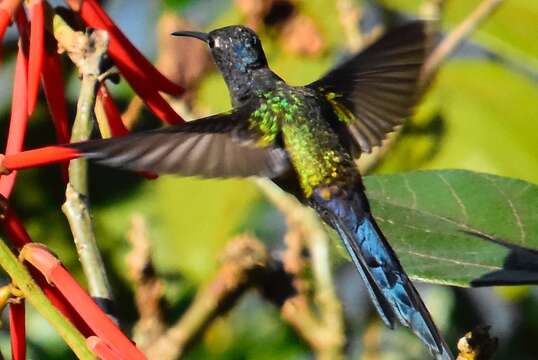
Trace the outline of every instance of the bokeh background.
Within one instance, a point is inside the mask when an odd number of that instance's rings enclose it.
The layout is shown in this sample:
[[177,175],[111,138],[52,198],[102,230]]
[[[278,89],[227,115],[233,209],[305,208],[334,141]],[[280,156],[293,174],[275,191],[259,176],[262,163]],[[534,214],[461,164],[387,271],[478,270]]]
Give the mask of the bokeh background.
[[[412,169],[463,168],[538,182],[538,1],[511,0],[506,2],[463,45],[443,67],[414,117],[405,126],[400,136],[373,169],[374,173],[389,173]],[[224,83],[209,61],[207,51],[190,40],[177,40],[171,45],[165,34],[184,25],[208,30],[225,25],[243,23],[257,28],[273,70],[292,84],[306,84],[316,79],[379,29],[429,13],[428,1],[412,0],[282,1],[270,12],[261,16],[250,6],[257,1],[190,0],[105,0],[107,11],[138,48],[149,58],[160,59],[164,71],[188,87],[187,100],[175,104],[179,113],[196,117],[228,109],[230,105]],[[91,197],[97,237],[115,293],[120,319],[127,329],[137,320],[132,285],[126,273],[127,236],[133,216],[141,215],[146,222],[152,242],[152,257],[158,276],[164,281],[167,321],[174,322],[192,301],[198,287],[212,277],[218,266],[217,258],[226,243],[236,234],[247,232],[255,234],[276,254],[283,248],[284,219],[250,180],[231,180],[219,181],[163,177],[150,182],[129,173],[91,166]],[[497,359],[538,359],[538,290],[534,287],[465,289],[419,284],[419,288],[433,316],[451,344],[477,324],[488,324],[500,343]],[[310,350],[280,317],[279,310],[252,290],[230,312],[216,320],[184,357],[188,359],[307,359],[312,357]],[[376,316],[359,277],[348,263],[335,259],[336,287],[344,305],[350,359],[428,359],[421,345],[407,330],[387,331]],[[21,172],[12,201],[34,238],[52,248],[71,272],[84,282],[67,223],[60,209],[64,199],[64,189],[57,166]],[[31,359],[69,359],[74,356],[38,314],[29,313],[27,326]],[[14,54],[16,35],[8,32],[0,73],[0,132],[5,140],[9,117]],[[27,149],[54,143],[54,133],[45,104],[42,100],[30,122]],[[446,32],[462,21],[478,4],[478,0],[447,0],[442,11],[441,29]],[[66,66],[71,113],[74,117],[79,81],[71,66]],[[125,110],[134,95],[124,81],[112,88],[115,100]],[[9,336],[4,326],[0,332],[0,348],[3,354],[9,354]],[[157,122],[148,111],[143,110],[139,128],[155,126]],[[341,251],[334,251],[334,258],[341,258]],[[357,29],[366,36],[355,35]]]

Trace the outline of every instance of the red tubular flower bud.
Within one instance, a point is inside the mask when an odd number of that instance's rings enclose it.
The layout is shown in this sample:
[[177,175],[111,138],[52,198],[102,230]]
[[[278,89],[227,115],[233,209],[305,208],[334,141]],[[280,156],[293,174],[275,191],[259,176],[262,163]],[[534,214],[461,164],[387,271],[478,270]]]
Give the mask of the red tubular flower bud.
[[92,0],[86,0],[81,3],[80,14],[85,23],[92,27],[107,30],[110,36],[109,53],[116,63],[120,71],[129,83],[150,109],[153,112],[162,120],[171,124],[177,124],[183,122],[182,118],[175,112],[164,98],[159,93],[160,90],[171,94],[178,95],[182,93],[183,89],[170,81],[155,68],[130,42],[127,38],[116,26],[96,1]]
[[135,91],[141,98],[154,114],[162,120],[170,124],[179,124],[185,121],[175,112],[167,101],[153,88],[147,83],[152,81],[140,77],[128,67],[121,63],[116,63],[120,71],[129,82]]
[[19,303],[11,303],[9,306],[9,321],[11,341],[11,351],[13,360],[26,360],[26,343],[25,320],[25,305],[23,300]]
[[136,360],[142,360],[147,358],[144,355],[121,331],[117,326],[99,307],[80,286],[54,256],[51,252],[47,250],[43,245],[31,244],[25,247],[21,252],[25,260],[32,264],[35,268],[39,270],[51,284],[55,285],[79,314],[97,336],[106,342],[109,347],[122,358]]
[[[6,149],[6,154],[19,153],[22,149],[27,128],[28,117],[27,106],[27,59],[20,45],[17,57],[15,71],[15,77],[13,90],[13,94],[10,123]],[[8,199],[13,189],[16,176],[15,172],[0,178],[0,193]]]
[[43,66],[44,54],[44,5],[42,0],[35,0],[30,3],[31,26],[29,52],[28,81],[28,103],[27,108],[29,117],[33,113],[36,103],[38,95],[40,78]]
[[113,137],[125,135],[129,132],[123,123],[121,115],[107,89],[106,85],[103,83],[99,88],[98,96],[99,96],[102,102],[105,113],[107,118],[111,133]]
[[17,170],[47,165],[79,158],[81,155],[74,149],[61,146],[48,146],[46,147],[25,151],[10,155],[6,154],[1,165],[8,170]]
[[169,80],[154,67],[132,44],[95,0],[86,0],[81,2],[80,15],[85,22],[92,27],[109,31],[110,36],[109,53],[113,59],[124,64],[133,70],[138,70],[141,74],[142,78],[149,80],[156,85],[157,90],[173,95],[179,95],[183,93],[183,89]]

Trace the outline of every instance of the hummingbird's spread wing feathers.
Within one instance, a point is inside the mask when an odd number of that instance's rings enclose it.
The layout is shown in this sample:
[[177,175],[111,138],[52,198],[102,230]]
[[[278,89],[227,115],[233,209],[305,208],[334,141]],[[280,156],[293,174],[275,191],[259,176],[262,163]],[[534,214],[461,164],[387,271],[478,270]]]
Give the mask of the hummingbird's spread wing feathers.
[[237,177],[260,176],[272,178],[281,174],[288,168],[289,164],[285,151],[279,147],[270,145],[261,147],[257,141],[255,132],[250,130],[245,119],[249,114],[244,108],[231,113],[219,114],[180,125],[144,132],[136,133],[121,137],[103,140],[96,140],[66,145],[78,150],[83,156],[103,165],[138,171],[146,171],[162,174],[178,174],[184,176],[217,177]]
[[319,80],[307,86],[323,92],[335,111],[340,121],[345,122],[353,139],[363,152],[371,152],[373,147],[381,144],[382,140],[409,116],[418,98],[419,86],[418,81],[421,67],[428,52],[429,36],[425,33],[425,22],[414,22],[389,31],[379,40],[349,60],[332,70]]

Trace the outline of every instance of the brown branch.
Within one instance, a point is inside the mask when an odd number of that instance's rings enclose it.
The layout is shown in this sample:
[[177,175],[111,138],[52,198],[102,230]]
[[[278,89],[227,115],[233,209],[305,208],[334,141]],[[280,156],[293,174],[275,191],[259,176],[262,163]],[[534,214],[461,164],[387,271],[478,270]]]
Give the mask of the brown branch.
[[225,248],[220,269],[214,279],[208,284],[199,290],[192,304],[179,320],[179,321],[170,328],[151,346],[146,350],[149,359],[170,360],[178,358],[185,350],[208,326],[216,317],[226,312],[236,301],[241,295],[261,278],[264,270],[267,266],[268,260],[268,254],[263,244],[259,242],[250,236],[242,236],[230,242],[231,243]]
[[[77,67],[82,77],[77,111],[72,130],[71,143],[86,140],[90,137],[93,126],[93,117],[97,87],[100,81],[102,62],[108,48],[108,34],[104,31],[95,31],[90,34],[73,31],[60,16],[54,14],[53,21],[54,34],[60,47],[65,50],[70,58]],[[66,200],[62,207],[64,213],[69,223],[82,267],[87,280],[90,294],[95,298],[112,301],[112,293],[105,269],[95,238],[89,206],[87,180],[87,161],[82,159],[71,160],[69,167],[69,182],[66,189]]]
[[479,27],[482,22],[489,18],[502,3],[504,0],[485,0],[480,3],[478,7],[447,36],[434,50],[427,60],[422,69],[420,80],[424,88],[428,86],[440,66],[457,48],[469,35]]

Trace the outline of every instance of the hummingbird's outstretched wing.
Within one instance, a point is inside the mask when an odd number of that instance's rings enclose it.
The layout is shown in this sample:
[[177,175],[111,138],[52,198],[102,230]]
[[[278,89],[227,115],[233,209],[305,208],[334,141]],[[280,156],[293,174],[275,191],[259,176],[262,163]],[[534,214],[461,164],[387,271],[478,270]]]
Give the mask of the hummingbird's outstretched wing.
[[184,176],[217,177],[237,177],[260,176],[272,178],[281,174],[288,168],[289,163],[285,150],[275,145],[261,146],[256,131],[250,129],[248,121],[250,107],[243,107],[232,112],[219,114],[182,124],[110,139],[95,140],[65,145],[77,150],[84,157],[104,165],[136,171],[146,171],[161,174],[176,174]]
[[373,44],[347,61],[330,71],[323,77],[307,86],[324,93],[340,120],[346,124],[355,145],[359,145],[361,152],[371,152],[373,147],[381,144],[382,140],[410,115],[419,95],[419,76],[421,67],[428,52],[430,39],[425,30],[426,22],[417,21],[392,29]]

